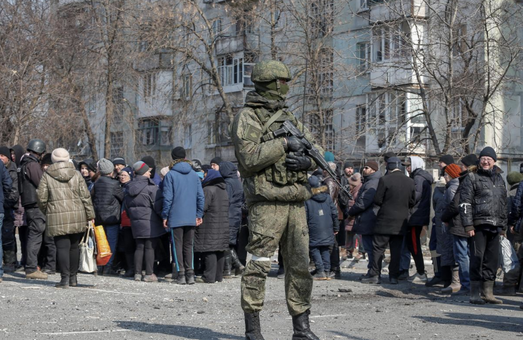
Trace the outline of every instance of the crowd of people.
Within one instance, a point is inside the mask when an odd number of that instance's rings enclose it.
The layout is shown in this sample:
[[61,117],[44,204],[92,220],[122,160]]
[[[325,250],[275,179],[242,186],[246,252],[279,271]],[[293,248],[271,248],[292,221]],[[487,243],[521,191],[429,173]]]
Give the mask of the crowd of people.
[[[241,179],[236,164],[216,157],[206,164],[197,159],[188,160],[182,146],[172,149],[172,163],[160,169],[149,155],[130,165],[122,158],[74,161],[66,149],[58,148],[47,154],[45,142],[35,139],[26,146],[0,147],[0,181],[0,218],[2,225],[0,248],[0,282],[4,272],[24,270],[27,279],[47,279],[50,274],[60,273],[59,289],[76,286],[79,263],[79,244],[89,224],[103,226],[112,254],[107,264],[98,268],[98,275],[118,275],[138,281],[157,282],[159,276],[179,284],[213,283],[242,274],[246,265],[249,217],[245,202]],[[430,287],[441,287],[446,294],[468,294],[472,304],[503,303],[493,295],[496,276],[502,260],[500,256],[500,238],[508,238],[521,263],[523,256],[521,222],[523,218],[523,173],[511,172],[504,179],[494,149],[486,146],[478,156],[469,154],[456,163],[450,154],[439,158],[439,179],[435,179],[425,168],[424,159],[413,155],[402,161],[393,152],[385,153],[381,167],[377,161],[369,160],[362,165],[359,173],[353,162],[337,163],[330,152],[325,152],[325,159],[333,171],[341,170],[338,179],[351,195],[341,190],[328,172],[319,169],[307,175],[312,197],[304,202],[309,235],[310,271],[314,281],[341,278],[340,262],[347,259],[368,260],[367,273],[359,277],[362,283],[381,283],[382,264],[388,262],[389,284],[396,284],[400,281],[421,282]],[[514,295],[523,292],[521,265],[513,263],[503,277],[502,295]],[[427,278],[421,239],[430,230],[429,246],[434,266],[434,278]],[[280,251],[280,275],[285,271]],[[411,258],[416,272],[409,273]],[[390,252],[390,260],[384,261],[387,248]],[[17,248],[16,231],[22,247]],[[21,253],[21,260],[17,262],[17,252]]]

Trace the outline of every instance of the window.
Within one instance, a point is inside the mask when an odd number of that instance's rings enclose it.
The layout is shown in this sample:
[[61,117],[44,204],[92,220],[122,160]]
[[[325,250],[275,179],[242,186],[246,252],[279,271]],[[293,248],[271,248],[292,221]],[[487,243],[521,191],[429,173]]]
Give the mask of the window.
[[192,125],[188,124],[190,125],[185,126],[184,131],[184,148],[187,149],[191,149],[192,147]]
[[172,124],[168,119],[164,118],[149,118],[147,119],[143,119],[139,121],[138,135],[141,141],[142,145],[147,146],[172,146]]
[[312,34],[316,37],[322,37],[332,32],[334,21],[334,0],[317,0],[310,2],[311,24],[311,28]]
[[192,76],[190,75],[183,75],[183,79],[182,90],[181,88],[182,93],[181,98],[186,99],[190,99],[190,98],[192,95]]
[[368,0],[360,0],[360,10],[365,10],[369,9],[368,4]]
[[410,35],[409,32],[409,26],[407,22],[403,22],[403,23],[391,25],[381,25],[377,26],[372,29],[372,47],[374,51],[374,61],[379,62],[386,61],[394,58],[405,57],[409,55],[409,49],[407,44],[407,40]]
[[215,37],[219,36],[222,32],[222,19],[220,18],[218,18],[213,21],[212,26],[213,33]]
[[120,156],[120,158],[123,154],[123,132],[111,132],[110,135],[111,144],[110,151],[110,155],[111,159]]
[[308,115],[309,131],[316,137],[316,141],[320,142],[325,149],[325,151],[334,151],[335,147],[334,143],[335,141],[335,132],[333,126],[333,109],[329,109],[318,112],[309,112]]
[[320,75],[319,73],[320,87],[321,85],[320,91],[322,95],[327,97],[331,97],[333,92],[333,53],[331,49],[324,48],[321,52],[320,67]]
[[361,135],[365,134],[366,130],[366,121],[367,109],[365,104],[361,105],[358,105],[356,109],[356,134]]
[[357,48],[356,57],[358,58],[359,64],[359,68],[361,72],[364,72],[368,70],[370,65],[371,55],[371,46],[369,42],[360,42],[362,43],[357,43]]
[[156,72],[149,72],[144,75],[143,80],[143,96],[146,102],[147,101],[149,100],[156,95],[157,81],[157,76]]
[[369,130],[374,131],[378,139],[378,145],[380,148],[385,146],[386,143],[398,142],[404,134],[403,129],[406,118],[406,108],[405,110],[406,101],[405,94],[400,91],[393,91],[391,92],[387,92],[372,94],[368,96],[368,113],[366,122],[368,125]]
[[243,58],[234,58],[231,56],[225,56],[223,57],[218,57],[218,72],[223,86],[229,86],[243,83]]

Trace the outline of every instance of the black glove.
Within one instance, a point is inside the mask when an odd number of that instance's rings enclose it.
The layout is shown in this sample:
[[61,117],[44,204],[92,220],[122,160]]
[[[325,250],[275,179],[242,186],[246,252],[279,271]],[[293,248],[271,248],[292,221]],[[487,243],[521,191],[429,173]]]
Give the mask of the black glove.
[[310,158],[307,156],[291,154],[288,154],[285,161],[285,164],[288,169],[292,171],[299,171],[308,170],[311,166],[312,164]]
[[303,144],[298,138],[294,136],[289,136],[291,137],[286,137],[286,151],[289,152],[302,152],[305,148]]

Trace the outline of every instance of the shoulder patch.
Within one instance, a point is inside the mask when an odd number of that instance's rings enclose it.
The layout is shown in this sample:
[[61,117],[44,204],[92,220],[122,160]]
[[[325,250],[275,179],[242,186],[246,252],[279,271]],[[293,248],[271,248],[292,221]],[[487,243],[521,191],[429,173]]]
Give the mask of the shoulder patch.
[[260,142],[261,138],[261,129],[258,129],[258,128],[251,125],[246,129],[245,135],[242,137],[245,139],[256,143]]

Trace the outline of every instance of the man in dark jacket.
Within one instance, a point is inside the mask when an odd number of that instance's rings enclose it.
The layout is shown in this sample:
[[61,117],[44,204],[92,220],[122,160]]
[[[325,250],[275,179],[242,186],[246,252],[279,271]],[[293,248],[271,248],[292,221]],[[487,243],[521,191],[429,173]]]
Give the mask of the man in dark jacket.
[[420,235],[424,227],[426,228],[430,221],[432,188],[433,178],[428,172],[424,170],[425,164],[421,157],[413,156],[404,164],[415,184],[416,194],[416,204],[412,209],[408,224],[409,228],[407,238],[407,244],[409,251],[413,257],[415,262],[417,273],[409,277],[407,281],[414,282],[420,281],[427,282],[427,276],[425,271],[423,255],[421,247]]
[[368,269],[370,270],[373,259],[373,252],[372,248],[373,240],[373,230],[376,222],[376,218],[379,208],[374,205],[374,199],[379,182],[379,181],[382,176],[381,172],[374,169],[373,167],[367,165],[363,168],[362,172],[364,180],[362,186],[359,191],[355,202],[348,212],[349,215],[355,217],[353,232],[362,236],[363,246],[368,255]]
[[461,220],[459,209],[460,194],[463,181],[466,178],[469,171],[476,171],[477,167],[477,156],[473,154],[469,154],[463,158],[460,162],[461,171],[459,179],[459,185],[455,192],[451,204],[448,205],[442,215],[442,221],[448,224],[450,234],[453,236],[453,250],[454,258],[458,266],[459,276],[462,287],[462,291],[468,293],[470,290],[470,282],[469,265],[470,261],[469,256],[469,249],[470,239],[463,226]]
[[16,164],[10,158],[11,151],[7,146],[2,146],[0,149],[0,159],[5,166],[12,181],[12,185],[10,190],[4,198],[4,217],[2,229],[2,241],[4,265],[4,272],[14,272],[16,264],[16,244],[14,218],[14,209],[18,207],[19,202],[18,179]]
[[102,158],[98,163],[98,170],[101,176],[94,184],[91,194],[96,216],[96,225],[103,225],[112,255],[108,263],[103,268],[102,275],[115,275],[116,273],[112,268],[113,261],[117,250],[118,239],[121,216],[121,205],[124,197],[119,181],[113,177],[114,169],[113,163],[109,159]]
[[236,166],[230,162],[224,161],[219,164],[219,172],[225,181],[228,198],[229,206],[228,210],[229,214],[229,249],[225,252],[224,275],[225,278],[231,278],[231,269],[235,269],[235,275],[239,275],[243,272],[244,268],[238,257],[236,250],[237,242],[242,219],[242,207],[244,200],[243,188],[241,182],[238,177],[238,171]]
[[[487,146],[481,151],[477,171],[468,174],[461,185],[460,208],[460,216],[465,230],[472,239],[470,250],[471,255],[470,268],[471,292],[470,302],[474,304],[480,304],[489,303],[500,304],[503,302],[494,297],[493,290],[496,275],[500,242],[499,238],[501,230],[506,230],[507,222],[507,193],[504,180],[501,175],[502,171],[495,164],[497,156],[493,148]],[[480,287],[484,297],[480,296]]]
[[407,232],[409,211],[415,204],[416,194],[414,181],[406,176],[399,170],[400,162],[397,157],[390,157],[387,162],[388,175],[380,177],[376,193],[374,197],[374,203],[381,208],[378,212],[373,232],[373,262],[368,277],[361,278],[363,283],[379,283],[380,279],[381,267],[386,247],[390,245],[391,260],[389,266],[389,279],[391,284],[397,284],[398,282],[400,260],[402,244],[404,236]]
[[38,202],[36,190],[40,182],[43,172],[40,164],[40,160],[46,149],[45,143],[38,139],[34,139],[29,142],[27,149],[28,153],[22,156],[20,163],[20,170],[19,177],[20,185],[21,203],[25,210],[28,224],[27,247],[27,256],[25,270],[27,279],[47,279],[47,274],[38,270],[38,256],[43,240],[47,247],[48,255],[48,267],[55,267],[55,254],[56,250],[53,239],[44,235],[46,224],[45,216],[38,207]]
[[[12,181],[6,168],[5,167],[3,162],[0,162],[0,181],[2,184],[2,188],[0,191],[0,231],[3,229],[2,226],[4,218],[4,207],[5,199],[10,193],[12,185]],[[3,260],[2,239],[2,232],[0,232],[0,282],[2,282],[2,278],[4,272],[2,264]]]

